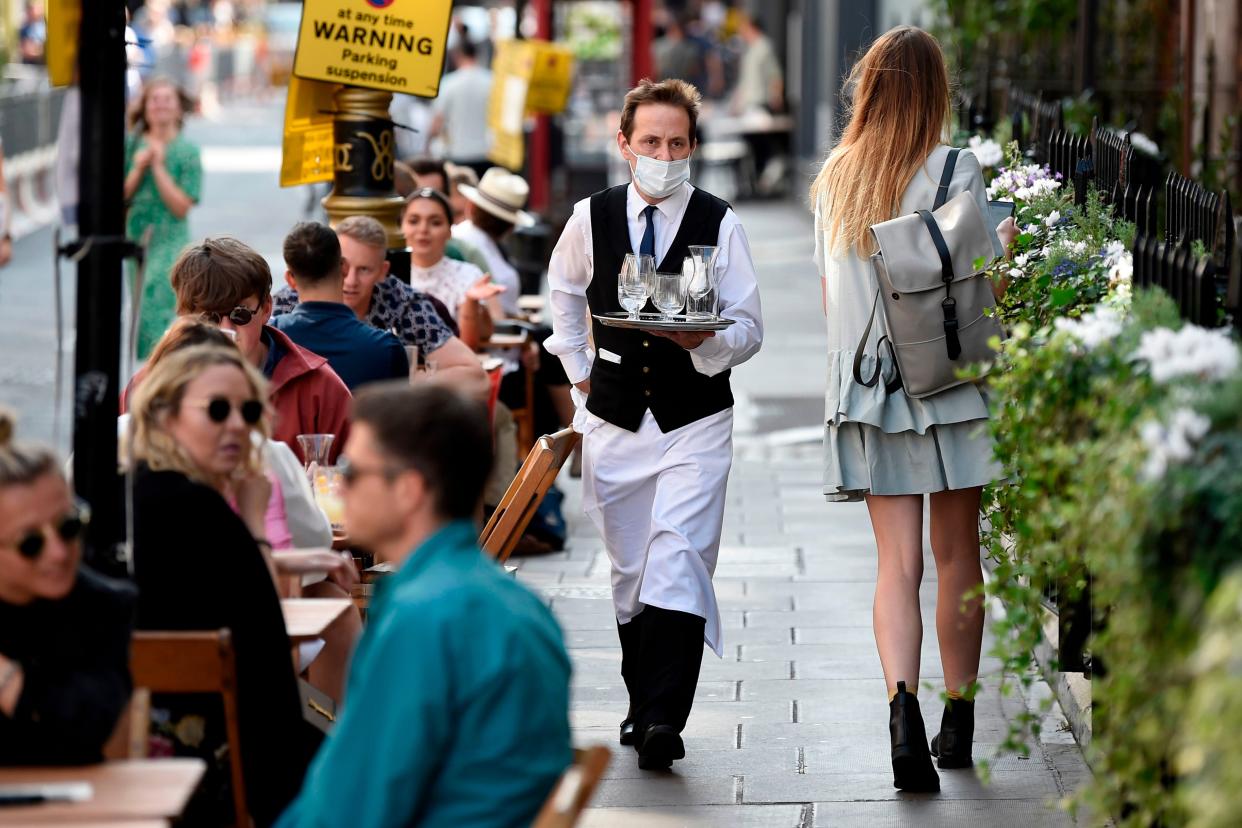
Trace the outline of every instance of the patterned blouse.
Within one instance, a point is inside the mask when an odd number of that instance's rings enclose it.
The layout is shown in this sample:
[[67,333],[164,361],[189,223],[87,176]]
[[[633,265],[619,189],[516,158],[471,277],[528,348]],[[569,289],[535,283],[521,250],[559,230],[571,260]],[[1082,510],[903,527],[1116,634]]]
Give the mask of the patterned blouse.
[[473,265],[466,262],[451,259],[446,256],[430,268],[423,268],[411,263],[411,287],[435,297],[445,304],[452,315],[456,319],[470,287],[484,276],[483,272]]
[[[429,297],[402,282],[394,276],[389,276],[375,286],[366,322],[373,327],[392,332],[400,339],[403,345],[417,346],[421,357],[440,348],[453,338],[453,332],[441,318]],[[273,317],[290,312],[297,306],[298,298],[296,291],[286,288],[273,295]]]

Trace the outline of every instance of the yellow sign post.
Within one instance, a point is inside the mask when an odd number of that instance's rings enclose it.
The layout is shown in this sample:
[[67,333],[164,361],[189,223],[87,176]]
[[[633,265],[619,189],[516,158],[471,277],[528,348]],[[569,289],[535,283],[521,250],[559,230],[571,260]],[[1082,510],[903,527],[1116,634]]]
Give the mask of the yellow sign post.
[[286,187],[333,180],[334,158],[333,95],[339,85],[301,79],[295,76],[290,79],[285,110],[280,185]]
[[453,0],[305,0],[293,73],[301,78],[426,97],[437,97],[443,67]]
[[49,79],[53,86],[65,86],[72,85],[74,81],[77,58],[80,24],[82,11],[81,4],[82,0],[49,0],[46,13],[47,29],[47,39],[46,54]]
[[489,126],[494,140],[488,155],[489,160],[513,170],[521,169],[524,159],[524,119],[529,114],[555,114],[563,111],[567,103],[572,83],[573,58],[569,48],[539,40],[505,40],[498,44],[492,67],[494,80],[489,106]]

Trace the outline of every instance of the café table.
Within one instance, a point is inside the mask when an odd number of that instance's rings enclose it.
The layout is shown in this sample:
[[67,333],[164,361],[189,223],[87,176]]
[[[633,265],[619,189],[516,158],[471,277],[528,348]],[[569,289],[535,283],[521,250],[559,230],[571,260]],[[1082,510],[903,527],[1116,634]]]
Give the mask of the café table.
[[0,786],[57,783],[86,782],[92,786],[92,797],[82,802],[53,802],[0,808],[0,825],[69,825],[148,826],[163,825],[180,816],[207,768],[202,760],[193,758],[170,758],[154,760],[117,760],[89,766],[69,767],[24,767],[0,768]]
[[282,612],[284,616],[288,637],[293,644],[322,637],[325,630],[353,605],[349,598],[290,598],[281,600]]

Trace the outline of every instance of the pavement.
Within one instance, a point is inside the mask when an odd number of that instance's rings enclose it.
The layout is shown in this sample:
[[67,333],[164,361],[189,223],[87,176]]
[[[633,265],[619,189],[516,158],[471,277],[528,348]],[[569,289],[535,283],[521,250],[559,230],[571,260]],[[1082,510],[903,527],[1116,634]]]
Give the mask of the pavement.
[[[767,338],[761,354],[732,374],[736,397],[735,458],[729,484],[723,543],[715,580],[725,631],[725,658],[706,650],[696,701],[684,735],[688,755],[667,773],[640,771],[634,750],[617,745],[617,726],[626,711],[626,693],[619,674],[620,654],[609,593],[609,564],[601,539],[580,511],[580,484],[562,475],[570,537],[566,552],[521,560],[518,578],[546,596],[561,623],[574,665],[571,718],[576,745],[603,743],[613,750],[612,760],[581,825],[589,828],[691,826],[1062,826],[1074,822],[1056,803],[1086,778],[1086,767],[1058,707],[1044,714],[1043,735],[1027,757],[994,756],[1011,719],[1051,695],[1041,682],[1027,697],[998,695],[999,662],[985,657],[977,714],[976,758],[991,758],[988,782],[971,770],[942,771],[940,795],[905,795],[892,788],[885,687],[870,625],[875,565],[874,541],[864,504],[825,504],[821,494],[822,395],[826,361],[809,215],[794,202],[740,205],[759,273]],[[942,675],[934,628],[935,567],[928,551],[924,588],[923,685],[919,693],[929,735],[938,730]]]

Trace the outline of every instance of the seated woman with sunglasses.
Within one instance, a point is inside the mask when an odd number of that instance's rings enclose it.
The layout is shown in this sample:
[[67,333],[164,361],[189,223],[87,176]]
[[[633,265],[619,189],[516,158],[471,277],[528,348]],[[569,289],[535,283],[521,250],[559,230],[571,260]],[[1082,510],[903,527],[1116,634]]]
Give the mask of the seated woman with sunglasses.
[[[252,432],[251,436],[262,455],[260,464],[272,485],[265,514],[263,535],[276,551],[299,547],[299,554],[273,556],[276,571],[285,577],[314,573],[301,579],[302,597],[325,598],[347,598],[359,578],[351,556],[333,552],[331,525],[316,503],[305,472],[288,445]],[[349,657],[362,629],[361,615],[351,609],[326,630],[322,639],[299,645],[299,664],[306,667],[309,682],[339,703],[342,699]],[[147,367],[148,371],[171,355],[189,347],[209,345],[235,350],[233,337],[208,322],[184,317],[177,319],[153,349]],[[208,418],[221,423],[228,419],[227,400],[214,400],[207,408]],[[128,440],[130,417],[126,414],[118,420],[123,444]]]
[[56,457],[46,449],[11,443],[14,417],[0,409],[0,765],[82,764],[102,760],[102,749],[131,697],[128,655],[133,599],[132,587],[103,578],[80,565],[81,538],[88,519],[84,505],[75,503]]
[[[134,576],[139,589],[137,625],[144,630],[231,630],[237,665],[238,711],[248,806],[258,825],[270,824],[297,791],[314,747],[309,725],[304,722],[270,556],[270,543],[263,534],[271,484],[259,470],[260,456],[251,434],[266,437],[266,383],[237,349],[198,345],[172,353],[153,366],[133,393],[131,438],[133,522],[132,548]],[[174,730],[184,751],[210,759],[224,739],[217,700],[177,700],[176,709],[183,714]],[[160,707],[175,706],[160,698]]]

